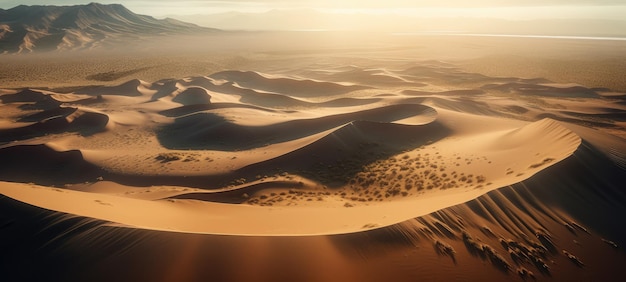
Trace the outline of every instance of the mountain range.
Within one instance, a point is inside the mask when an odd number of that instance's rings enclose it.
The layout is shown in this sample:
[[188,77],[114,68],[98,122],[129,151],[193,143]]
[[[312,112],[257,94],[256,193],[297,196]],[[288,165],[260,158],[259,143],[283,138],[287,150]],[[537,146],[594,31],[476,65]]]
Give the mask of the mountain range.
[[148,36],[153,36],[210,32],[215,30],[172,19],[156,19],[150,16],[136,14],[119,4],[106,5],[95,3],[85,5],[65,6],[30,6],[22,5],[6,10],[0,8],[0,53],[20,53],[40,51],[84,49],[89,49],[128,39],[136,39]]

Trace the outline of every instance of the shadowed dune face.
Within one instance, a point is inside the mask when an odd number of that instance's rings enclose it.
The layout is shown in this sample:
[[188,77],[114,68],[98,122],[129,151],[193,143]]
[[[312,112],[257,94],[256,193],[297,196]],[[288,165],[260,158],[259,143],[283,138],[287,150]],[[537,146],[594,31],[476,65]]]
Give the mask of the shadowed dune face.
[[[243,263],[234,268],[211,265],[210,272],[227,280],[250,281],[258,277],[243,277],[239,267],[258,267],[262,280],[304,280],[304,273],[330,267],[337,270],[337,276],[320,274],[313,281],[379,281],[392,277],[399,281],[415,281],[425,271],[452,272],[488,280],[591,278],[584,269],[592,264],[596,273],[617,268],[625,259],[608,242],[622,246],[626,233],[611,226],[620,220],[626,199],[620,185],[625,181],[624,95],[607,89],[556,83],[541,78],[495,77],[465,71],[455,63],[390,59],[364,60],[350,59],[351,64],[271,65],[271,71],[221,70],[204,75],[150,82],[135,78],[117,85],[75,87],[68,90],[0,90],[0,192],[6,217],[0,217],[0,227],[15,236],[44,228],[31,247],[20,245],[31,252],[48,241],[48,227],[72,230],[48,247],[68,250],[89,244],[90,234],[97,234],[92,245],[96,251],[115,246],[124,249],[107,260],[95,255],[86,256],[89,265],[103,263],[102,270],[90,266],[70,278],[92,278],[110,266],[116,268],[153,249],[174,257],[226,265],[222,257]],[[171,268],[135,275],[141,280],[187,272],[199,280],[213,276],[197,265],[173,266],[157,255],[150,262]],[[295,270],[281,276],[258,265],[259,260],[272,265],[292,261]],[[605,255],[611,262],[600,266],[590,262]],[[151,269],[150,263],[139,259],[138,269]],[[13,255],[18,247],[5,247]],[[28,217],[28,224],[14,223]]]
[[235,71],[227,71],[214,74],[209,77],[219,80],[224,80],[246,88],[251,88],[274,93],[287,94],[291,96],[300,97],[330,96],[367,88],[369,87],[357,85],[344,85],[335,83],[319,81],[315,81],[308,79],[302,80],[266,77],[256,72],[248,71],[249,72]]
[[200,87],[190,87],[185,90],[176,96],[172,101],[184,105],[210,104],[211,97],[207,90]]
[[[114,86],[91,86],[64,93],[37,90],[7,91],[0,98],[10,110],[3,118],[16,121],[3,129],[1,155],[14,161],[16,165],[6,167],[5,180],[24,182],[29,160],[18,160],[15,151],[32,154],[45,149],[50,158],[62,160],[41,164],[43,173],[29,181],[35,184],[76,186],[70,195],[87,198],[90,194],[72,194],[81,189],[107,190],[107,181],[121,185],[119,197],[99,201],[122,201],[114,206],[132,205],[149,210],[162,205],[157,199],[170,199],[173,204],[158,208],[166,211],[180,205],[190,205],[185,213],[176,216],[196,216],[195,212],[206,209],[233,209],[233,221],[275,206],[285,209],[266,218],[252,217],[271,228],[257,229],[256,225],[231,227],[222,220],[206,226],[177,223],[179,231],[227,234],[326,234],[351,232],[393,224],[478,197],[489,191],[524,180],[571,155],[582,141],[578,135],[556,119],[582,125],[597,124],[603,129],[621,127],[610,121],[597,119],[605,113],[618,114],[624,107],[602,96],[603,90],[552,84],[541,79],[497,78],[462,71],[453,64],[429,61],[403,65],[381,72],[401,80],[401,84],[357,85],[353,79],[381,73],[356,66],[329,71],[317,70],[269,74],[239,71],[222,71],[211,75],[149,82],[136,79]],[[145,225],[141,216],[136,218],[108,217],[105,219],[162,230],[169,222],[152,219]],[[50,169],[57,164],[69,167],[85,167],[85,173],[64,175],[66,182]],[[295,224],[290,206],[302,206],[297,210],[314,225]],[[324,222],[323,218],[337,209],[343,211],[333,221]],[[43,101],[54,101],[57,105],[42,109],[35,106]],[[567,98],[573,92],[594,94]],[[403,204],[420,208],[404,209]],[[67,158],[67,151],[78,153]],[[554,101],[555,91],[562,95]],[[90,212],[81,208],[77,213]]]
[[[227,116],[210,113],[196,113],[177,118],[172,124],[162,128],[158,134],[159,141],[166,147],[174,149],[208,149],[233,151],[246,150],[267,146],[268,144],[281,143],[302,138],[358,121],[364,121],[393,124],[411,118],[413,122],[427,124],[435,119],[435,112],[432,108],[421,105],[406,104],[389,106],[341,114],[337,114],[315,118],[303,119],[294,118],[299,112],[283,112],[281,119],[267,125],[257,125],[247,126],[229,120]],[[264,115],[256,109],[241,108],[240,114],[252,117]],[[378,129],[371,132],[364,132],[363,136],[375,135],[385,131]]]
[[47,110],[20,118],[18,122],[25,124],[24,126],[6,129],[0,129],[1,136],[0,142],[4,142],[20,140],[25,140],[51,134],[59,134],[76,132],[83,136],[91,135],[105,130],[109,121],[109,117],[105,114],[87,111],[83,111],[76,108],[62,107]]
[[137,79],[134,79],[120,85],[116,86],[107,87],[103,86],[93,87],[89,87],[83,88],[78,91],[75,91],[76,94],[83,94],[95,96],[100,95],[113,95],[130,96],[134,97],[138,96],[142,96],[146,88],[149,87],[149,84]]
[[41,92],[28,89],[12,94],[6,94],[2,96],[1,101],[4,103],[29,102],[34,103],[43,101],[47,100],[48,96]]
[[[103,170],[95,166],[84,161],[83,157],[80,151],[76,150],[59,152],[51,148],[44,145],[23,145],[21,146],[14,146],[0,149],[1,153],[3,157],[1,177],[5,180],[19,182],[35,182],[47,185],[58,185],[71,179],[70,182],[75,184],[92,180],[101,175]],[[38,171],[35,174],[31,171]]]
[[[605,236],[620,239],[624,236],[612,232],[624,232],[611,227],[616,211],[624,211],[619,201],[624,197],[619,188],[622,180],[614,172],[621,169],[608,164],[600,153],[586,146],[575,153],[576,157],[554,165],[527,181],[489,193],[475,200],[384,228],[342,235],[292,237],[236,236],[220,236],[166,232],[112,226],[107,222],[35,208],[2,196],[0,224],[12,243],[2,242],[5,254],[12,254],[10,261],[4,255],[2,267],[8,278],[38,278],[63,277],[70,280],[92,279],[99,280],[124,279],[157,279],[183,271],[187,277],[200,280],[224,277],[230,280],[247,281],[262,279],[311,280],[310,272],[322,272],[317,278],[326,281],[380,281],[397,276],[397,281],[411,281],[415,278],[444,273],[489,279],[517,279],[519,269],[524,268],[538,280],[553,280],[600,279],[612,281],[615,273],[624,263],[623,253],[601,240]],[[569,197],[570,194],[586,193],[587,186],[580,183],[601,183],[605,192],[607,187],[613,187],[611,199],[597,192],[591,197]],[[252,271],[251,277],[241,275],[241,267],[254,270],[260,260],[271,266],[293,263],[292,271],[262,267]],[[580,268],[561,253],[561,249],[566,249],[580,257],[587,267]],[[551,252],[535,235],[548,234],[559,249]],[[26,264],[39,266],[47,272],[18,272]],[[602,173],[589,175],[587,165],[602,165]],[[123,269],[132,263],[134,272],[111,272],[110,268]],[[180,265],[172,263],[172,258],[202,263]],[[326,276],[320,269],[336,269],[332,276]],[[450,248],[448,252],[440,252],[436,242]],[[74,271],[69,266],[81,266],[80,271]],[[19,236],[29,237],[28,242],[19,240]],[[573,186],[561,186],[564,179]],[[545,186],[559,187],[558,193],[552,189]],[[147,259],[144,255],[159,253]],[[54,255],[58,252],[75,255]],[[234,261],[239,263],[236,268],[231,265]],[[64,232],[60,239],[57,232]],[[577,219],[571,219],[572,211]],[[91,251],[83,254],[86,247]]]
[[514,92],[528,95],[551,96],[558,97],[581,98],[596,98],[599,96],[594,89],[579,86],[567,87],[557,87],[539,84],[519,83],[506,83],[502,84],[485,85],[483,89],[491,89],[508,93]]

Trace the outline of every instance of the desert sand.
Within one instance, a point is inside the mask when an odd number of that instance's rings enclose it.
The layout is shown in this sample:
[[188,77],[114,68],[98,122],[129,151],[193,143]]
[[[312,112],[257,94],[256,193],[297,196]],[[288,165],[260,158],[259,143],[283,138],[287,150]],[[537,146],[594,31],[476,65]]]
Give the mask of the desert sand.
[[540,38],[486,38],[457,36],[357,35],[285,33],[219,33],[184,46],[159,41],[161,49],[146,43],[124,53],[87,51],[2,56],[0,71],[0,213],[2,280],[132,281],[621,281],[624,276],[626,232],[623,227],[626,208],[626,129],[625,42]]

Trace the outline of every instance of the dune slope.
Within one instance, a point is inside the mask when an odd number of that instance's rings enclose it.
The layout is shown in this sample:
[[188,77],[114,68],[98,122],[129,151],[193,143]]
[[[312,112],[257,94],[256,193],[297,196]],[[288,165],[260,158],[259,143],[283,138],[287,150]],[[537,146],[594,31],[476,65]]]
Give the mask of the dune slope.
[[[95,280],[128,279],[147,280],[314,281],[450,280],[456,278],[499,280],[611,280],[626,260],[620,245],[626,243],[626,234],[619,228],[626,201],[622,183],[626,180],[622,114],[626,109],[623,99],[609,90],[557,84],[541,79],[489,76],[461,71],[452,64],[431,61],[407,63],[386,70],[354,66],[334,69],[285,70],[268,73],[225,70],[210,75],[148,82],[136,79],[118,85],[76,87],[70,91],[25,89],[0,91],[0,175],[2,247],[2,270],[10,280],[29,279]],[[28,261],[46,271],[23,273]],[[111,272],[107,269],[122,269],[133,260],[134,270]],[[381,83],[367,83],[373,75],[385,75]],[[73,257],[88,246],[93,253]],[[76,265],[77,271],[68,271],[68,265]]]

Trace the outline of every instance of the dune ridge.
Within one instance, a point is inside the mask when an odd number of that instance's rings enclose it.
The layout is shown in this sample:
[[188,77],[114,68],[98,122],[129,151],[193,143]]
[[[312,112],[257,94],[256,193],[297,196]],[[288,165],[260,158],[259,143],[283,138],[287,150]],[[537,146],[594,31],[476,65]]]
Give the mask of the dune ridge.
[[[424,122],[429,123],[428,111],[433,109],[419,105],[395,105],[353,112],[344,114],[332,115],[310,119],[293,119],[286,122],[276,123],[265,126],[246,126],[230,122],[219,115],[204,113],[192,114],[177,118],[173,124],[164,128],[159,136],[162,144],[167,147],[179,149],[186,148],[199,148],[211,149],[211,145],[206,142],[209,136],[220,136],[220,142],[225,145],[216,146],[222,150],[242,150],[256,147],[271,143],[281,143],[286,141],[300,138],[304,136],[317,133],[356,121],[370,121],[390,123],[397,122],[407,124]],[[184,134],[192,127],[199,128],[191,131],[191,137]]]
[[243,87],[259,89],[265,91],[287,94],[297,97],[325,96],[334,95],[367,88],[366,86],[352,85],[342,85],[342,84],[306,79],[302,80],[298,79],[290,79],[277,77],[275,78],[264,76],[257,72],[249,71],[245,72],[239,71],[225,71],[212,74],[210,77],[214,79],[225,80]]
[[[607,89],[551,83],[541,78],[492,77],[463,71],[453,64],[429,61],[399,64],[383,69],[355,65],[325,69],[317,65],[298,71],[288,68],[274,72],[226,70],[207,75],[147,82],[137,78],[112,86],[85,86],[68,90],[0,89],[0,160],[0,209],[9,216],[0,217],[0,227],[14,237],[40,229],[32,247],[19,245],[28,250],[47,244],[53,233],[40,228],[72,229],[50,246],[64,249],[87,245],[91,235],[95,251],[119,245],[123,250],[105,263],[97,256],[85,258],[115,268],[156,246],[173,257],[184,256],[183,249],[210,249],[226,243],[225,252],[200,252],[189,256],[199,260],[218,261],[218,253],[236,259],[250,255],[251,249],[271,265],[290,258],[298,262],[297,271],[278,278],[275,271],[261,272],[263,280],[305,279],[304,274],[327,266],[337,270],[337,277],[318,276],[325,281],[378,281],[391,278],[409,282],[429,271],[493,280],[605,278],[625,261],[620,250],[626,236],[617,226],[626,200],[621,184],[626,181],[622,113],[626,111],[622,98]],[[258,277],[240,277],[239,268],[210,268],[229,280],[251,281]],[[105,271],[88,266],[86,272],[71,278],[90,278]],[[18,247],[8,246],[7,251],[19,259],[2,265],[18,265],[26,259],[17,255]],[[167,276],[163,269],[136,276],[141,279]],[[188,270],[200,280],[212,276],[195,268]],[[360,81],[376,75],[387,76],[378,83]],[[136,267],[148,270],[150,263],[141,261]],[[170,265],[156,256],[153,261],[159,265]],[[255,265],[252,260],[243,262],[241,267]],[[62,262],[77,262],[69,257]]]
[[[573,239],[589,248],[610,251],[613,247],[601,240],[613,240],[621,235],[614,233],[606,237],[605,229],[616,231],[609,221],[597,221],[598,216],[613,217],[616,207],[623,208],[617,199],[610,205],[598,204],[612,198],[599,195],[592,197],[567,197],[568,193],[589,195],[589,190],[584,183],[594,183],[596,179],[606,184],[594,187],[603,190],[607,187],[622,196],[620,184],[623,179],[613,172],[618,167],[607,165],[604,155],[586,144],[578,148],[573,156],[546,169],[535,176],[518,184],[490,192],[474,200],[391,226],[362,232],[340,235],[305,237],[261,237],[213,236],[193,237],[197,242],[196,248],[209,249],[218,244],[227,244],[230,252],[245,254],[256,239],[273,245],[273,263],[285,257],[295,259],[303,255],[309,256],[316,252],[309,251],[306,246],[317,248],[325,245],[319,240],[332,242],[332,249],[345,254],[321,265],[331,267],[341,257],[342,267],[330,281],[361,278],[365,281],[378,281],[390,273],[384,270],[386,260],[378,258],[376,249],[392,243],[396,249],[406,251],[410,259],[427,258],[424,262],[434,272],[443,271],[453,265],[461,271],[472,276],[510,279],[517,276],[517,271],[522,268],[527,269],[535,279],[550,279],[565,280],[579,278],[603,277],[612,281],[611,272],[623,261],[616,252],[603,252],[612,259],[601,264],[591,263],[597,254],[576,252],[587,265],[587,270],[578,267],[559,253],[561,248],[572,250],[577,246],[568,239]],[[101,221],[37,209],[3,197],[2,208],[20,218],[36,218],[38,225],[68,226],[69,233],[63,243],[89,245],[94,251],[116,246],[127,251],[116,254],[116,260],[105,262],[108,267],[118,266],[136,258],[143,250],[167,243],[169,257],[181,254],[183,239],[195,235],[123,228]],[[218,254],[222,260],[224,254],[207,251],[196,253],[193,258],[207,260],[215,259]],[[234,269],[216,268],[211,271],[211,275],[218,273],[226,277],[236,277]],[[66,258],[57,266],[50,268],[49,276],[64,270],[63,265],[77,260]],[[406,281],[415,268],[394,271],[400,281]],[[95,273],[109,279],[117,275],[87,266],[88,273]],[[32,249],[47,243],[47,233],[30,242]],[[438,252],[436,241],[450,246],[455,253]],[[311,270],[319,268],[320,263],[311,263],[299,262],[300,267]],[[350,270],[355,267],[368,269],[366,278]],[[38,229],[34,224],[19,227],[20,233]],[[588,171],[589,160],[602,165],[594,172]],[[538,240],[535,234],[547,234],[552,242]],[[594,207],[594,215],[583,211],[580,205]],[[18,228],[15,224],[5,227],[18,237]],[[354,260],[354,257],[365,257],[378,263],[367,264],[362,260]],[[95,257],[80,258],[92,262],[104,262]],[[292,273],[285,276],[291,278],[303,278],[302,274]],[[15,265],[24,258],[18,258],[4,265]],[[135,263],[137,269],[149,268],[143,263]],[[192,270],[197,278],[210,276]],[[15,245],[5,249],[11,253],[13,249],[26,247]],[[278,277],[268,273],[255,273],[264,277]],[[497,256],[490,257],[484,250],[492,250]],[[100,235],[95,239],[89,235],[97,231]],[[166,265],[158,260],[150,264],[151,269],[155,263]],[[585,173],[570,173],[573,168]],[[93,277],[85,272],[78,277]],[[164,272],[159,271],[153,275],[162,276]],[[585,218],[578,218],[582,210]],[[126,238],[126,240],[113,240],[113,238]],[[563,184],[563,179],[567,179],[569,184]],[[601,231],[602,236],[593,231]],[[544,189],[548,185],[553,189]]]
[[[210,143],[203,141],[201,150],[237,156],[244,156],[246,151],[263,150],[264,144],[299,143],[285,151],[276,151],[274,157],[243,159],[231,170],[216,174],[206,173],[193,176],[181,174],[152,175],[129,171],[119,173],[93,163],[98,154],[89,150],[58,152],[54,150],[50,153],[61,158],[58,162],[89,168],[78,177],[64,176],[75,185],[88,179],[108,179],[124,185],[143,186],[144,191],[150,193],[150,186],[162,185],[156,193],[173,202],[156,202],[124,197],[135,193],[131,187],[122,194],[92,201],[96,203],[106,202],[110,206],[132,206],[163,210],[172,204],[190,205],[189,213],[175,219],[180,227],[171,229],[173,222],[144,218],[118,218],[107,213],[89,216],[146,228],[198,233],[259,235],[263,234],[292,235],[330,234],[358,231],[372,220],[362,215],[365,211],[371,214],[386,214],[384,221],[377,216],[375,227],[387,226],[480,196],[490,190],[518,182],[569,156],[580,143],[580,138],[553,120],[546,119],[522,126],[508,125],[506,130],[473,133],[463,138],[477,138],[481,140],[472,151],[486,155],[465,157],[466,164],[461,172],[446,167],[444,160],[466,154],[460,151],[435,149],[435,143],[450,149],[463,142],[450,137],[456,132],[449,119],[438,120],[436,110],[425,105],[393,103],[389,105],[371,105],[372,109],[356,110],[350,106],[344,107],[349,112],[304,119],[292,118],[301,115],[301,111],[260,111],[270,114],[266,122],[248,127],[230,118],[220,109],[200,108],[198,112],[175,118],[152,130],[161,146],[167,146],[159,132],[168,132],[171,137],[185,138],[185,131],[198,140],[211,140],[211,136],[218,136],[222,143],[233,147],[210,147]],[[287,207],[304,201],[297,218],[311,217],[312,221],[335,209],[349,209],[344,219],[306,227],[294,223],[293,211],[274,212],[273,216],[253,217],[257,221],[273,227],[265,231],[244,228],[231,230],[229,224],[217,224],[217,219],[204,219],[214,223],[209,226],[185,225],[182,219],[193,215],[195,209],[233,209],[233,214],[260,214],[272,206]],[[502,155],[527,150],[534,147],[542,149],[516,167],[486,175],[475,175],[483,166],[502,161]],[[134,80],[117,87],[104,87],[106,96],[126,96],[123,90],[134,94],[138,87],[154,88],[154,84]],[[199,159],[175,153],[159,153],[153,160],[165,165],[182,161],[198,163]],[[213,105],[207,90],[187,85],[184,91],[173,96],[172,101],[190,89],[191,102],[198,97],[202,98],[200,105]],[[60,108],[31,115],[24,119],[45,119],[63,112],[71,121],[75,111]],[[441,200],[439,204],[429,204],[408,213],[397,211],[399,206],[431,201],[433,197]],[[29,162],[14,160],[15,165],[4,178],[22,181],[13,171],[23,171]],[[233,114],[259,116],[258,108],[242,106]],[[171,107],[169,100],[148,102],[162,105],[148,107],[157,114],[165,107]],[[78,192],[81,188],[68,189],[69,195],[86,199],[96,194]],[[1,155],[11,158],[14,151],[31,150],[9,145]],[[41,184],[54,182],[56,173],[42,176]],[[78,214],[90,213],[88,206],[66,212]],[[184,187],[212,188],[204,191],[191,191]],[[151,94],[131,97],[145,102]],[[49,146],[33,147],[33,154]],[[477,156],[483,164],[470,165]],[[429,158],[430,152],[437,156],[435,161]],[[289,133],[283,138],[276,133]],[[64,156],[75,151],[70,159]],[[40,100],[39,95],[29,102]],[[380,165],[387,169],[379,172]],[[370,170],[368,177],[363,169]],[[145,225],[144,219],[153,223]],[[197,119],[206,115],[207,120]],[[346,222],[352,222],[347,229]],[[9,189],[8,194],[15,196]]]
[[28,139],[35,137],[58,133],[71,132],[77,132],[84,136],[93,134],[104,131],[108,127],[110,127],[109,121],[109,117],[105,114],[90,111],[80,110],[76,108],[64,108],[60,107],[54,110],[48,110],[41,113],[25,117],[19,121],[26,125],[7,129],[0,129],[0,133],[2,133],[2,138],[0,138],[0,142],[14,141]]

